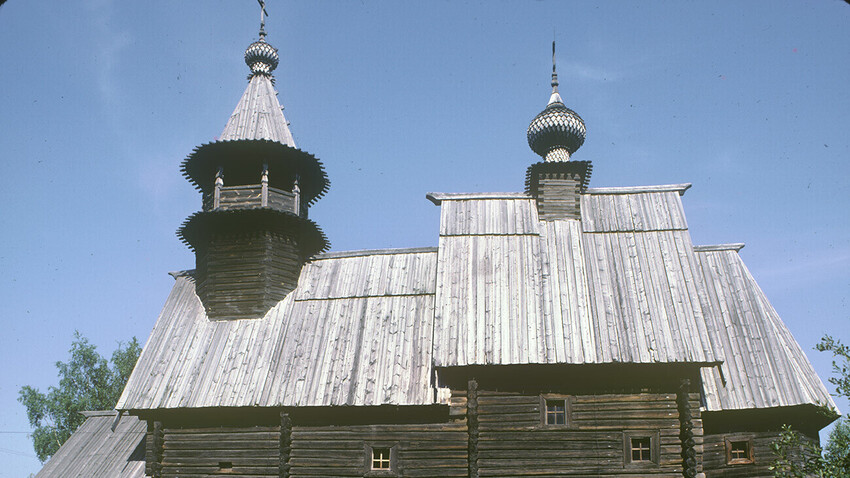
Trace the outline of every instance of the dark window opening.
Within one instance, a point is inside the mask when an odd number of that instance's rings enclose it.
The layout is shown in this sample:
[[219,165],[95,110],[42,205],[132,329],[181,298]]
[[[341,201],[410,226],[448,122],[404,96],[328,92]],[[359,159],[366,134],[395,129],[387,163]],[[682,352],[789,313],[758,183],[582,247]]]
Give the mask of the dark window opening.
[[727,462],[729,464],[749,464],[754,462],[753,457],[752,438],[742,438],[730,439],[726,438]]
[[651,437],[633,437],[631,440],[631,462],[651,462]]
[[218,463],[219,470],[224,471],[230,471],[234,468],[232,462],[227,461],[223,461]]
[[383,470],[387,471],[391,469],[391,448],[376,448],[372,448],[371,469],[374,470]]
[[566,401],[563,399],[547,399],[545,402],[545,423],[548,425],[566,425]]

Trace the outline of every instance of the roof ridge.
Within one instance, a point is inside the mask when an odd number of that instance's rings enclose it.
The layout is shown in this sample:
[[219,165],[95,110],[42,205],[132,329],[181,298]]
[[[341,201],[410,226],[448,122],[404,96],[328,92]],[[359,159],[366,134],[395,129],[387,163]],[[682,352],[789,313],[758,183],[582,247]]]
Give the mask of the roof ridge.
[[745,248],[745,243],[722,243],[724,244],[704,245],[694,245],[693,248],[695,252],[704,252],[727,251],[734,251],[739,252],[744,246]]
[[480,199],[533,199],[524,192],[466,192],[454,193],[430,192],[426,194],[426,198],[438,206],[444,200],[457,200]]
[[685,191],[692,187],[692,183],[681,183],[677,184],[656,185],[638,186],[616,187],[604,187],[586,188],[586,194],[622,194],[641,193],[664,192],[679,192],[680,195],[684,195]]
[[414,247],[412,248],[395,248],[373,249],[369,249],[346,251],[339,251],[317,254],[313,256],[312,260],[332,259],[336,258],[355,257],[375,255],[406,254],[421,253],[438,252],[438,247]]

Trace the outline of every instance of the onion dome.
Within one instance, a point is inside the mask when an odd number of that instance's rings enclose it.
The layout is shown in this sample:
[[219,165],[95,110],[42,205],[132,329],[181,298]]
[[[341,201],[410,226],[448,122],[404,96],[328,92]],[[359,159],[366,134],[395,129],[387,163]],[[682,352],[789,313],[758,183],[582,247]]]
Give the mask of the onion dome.
[[260,39],[249,46],[245,53],[245,61],[251,70],[252,75],[270,75],[273,70],[278,66],[279,58],[277,50],[265,41],[264,36],[261,31]]
[[527,131],[528,143],[532,150],[547,161],[569,161],[570,157],[584,142],[586,135],[586,128],[583,120],[578,114],[565,106],[558,91],[558,82],[554,59],[554,41],[553,43],[553,69],[551,85],[553,89],[547,107],[532,120]]

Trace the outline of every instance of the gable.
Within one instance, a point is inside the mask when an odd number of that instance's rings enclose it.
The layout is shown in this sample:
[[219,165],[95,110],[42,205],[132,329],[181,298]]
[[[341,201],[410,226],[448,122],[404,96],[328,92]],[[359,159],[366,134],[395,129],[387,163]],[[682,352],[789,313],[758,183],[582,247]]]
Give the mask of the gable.
[[441,233],[438,260],[435,329],[435,365],[440,366],[564,363],[572,364],[626,362],[638,363],[679,362],[711,363],[715,360],[704,318],[707,305],[701,292],[701,280],[679,198],[686,185],[628,191],[592,190],[582,197],[582,220],[539,221],[534,200],[526,196],[430,195],[441,203]]

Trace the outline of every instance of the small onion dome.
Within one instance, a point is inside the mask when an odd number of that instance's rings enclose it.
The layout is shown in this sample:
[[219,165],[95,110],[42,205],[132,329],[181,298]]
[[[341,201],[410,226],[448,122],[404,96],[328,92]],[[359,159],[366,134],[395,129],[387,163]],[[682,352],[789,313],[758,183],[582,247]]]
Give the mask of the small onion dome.
[[273,70],[278,66],[279,57],[276,49],[266,42],[261,36],[260,40],[253,43],[248,47],[245,53],[245,61],[251,70],[252,75],[262,74],[265,75],[270,75]]
[[584,142],[586,135],[585,123],[579,115],[565,106],[556,90],[554,91],[547,107],[532,120],[527,131],[528,144],[534,152],[543,157],[548,161],[568,161],[570,157]]

